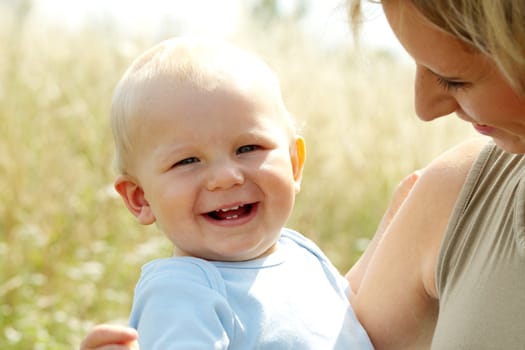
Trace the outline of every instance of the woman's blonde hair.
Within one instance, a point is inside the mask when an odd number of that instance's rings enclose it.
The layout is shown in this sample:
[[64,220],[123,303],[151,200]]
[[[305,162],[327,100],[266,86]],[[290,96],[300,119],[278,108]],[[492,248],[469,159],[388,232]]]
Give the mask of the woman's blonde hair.
[[[525,3],[521,0],[395,0],[399,1],[411,1],[416,8],[431,22],[444,31],[458,38],[464,42],[491,57],[496,63],[504,75],[514,88],[522,93],[525,93]],[[359,25],[362,21],[361,0],[348,0],[349,15],[355,34],[357,34]]]

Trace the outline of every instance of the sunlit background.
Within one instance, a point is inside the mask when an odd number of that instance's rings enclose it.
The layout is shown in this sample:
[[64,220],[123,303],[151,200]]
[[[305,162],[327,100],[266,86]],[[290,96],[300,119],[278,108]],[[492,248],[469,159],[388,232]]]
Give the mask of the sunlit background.
[[[46,21],[57,22],[69,30],[75,30],[89,22],[110,23],[129,35],[143,35],[163,36],[174,30],[185,33],[212,35],[227,38],[235,36],[240,28],[249,24],[245,23],[251,12],[266,12],[265,16],[274,16],[297,20],[306,34],[319,40],[322,45],[337,45],[351,42],[346,16],[344,0],[325,0],[321,1],[303,0],[270,1],[248,0],[225,0],[221,1],[207,0],[176,0],[170,1],[158,0],[146,1],[106,0],[82,1],[53,0],[39,0],[33,2],[33,15]],[[388,27],[380,6],[368,3],[364,8],[370,20],[364,24],[362,35],[363,43],[369,47],[386,49],[401,53],[402,51]]]
[[0,199],[0,349],[75,349],[90,327],[99,322],[126,323],[135,284],[141,265],[152,258],[169,256],[172,249],[167,239],[153,227],[140,227],[116,195],[112,185],[115,174],[111,166],[113,147],[108,122],[108,112],[113,88],[126,67],[136,55],[159,41],[173,36],[194,34],[221,36],[257,53],[275,70],[280,79],[287,107],[297,119],[307,142],[307,161],[302,189],[293,215],[288,224],[316,241],[343,274],[353,264],[374,233],[394,186],[403,176],[427,163],[438,154],[472,134],[467,125],[449,117],[430,124],[419,122],[413,112],[412,65],[389,31],[378,4],[367,6],[368,17],[358,50],[352,42],[344,4],[334,0],[252,0],[132,1],[0,0]]

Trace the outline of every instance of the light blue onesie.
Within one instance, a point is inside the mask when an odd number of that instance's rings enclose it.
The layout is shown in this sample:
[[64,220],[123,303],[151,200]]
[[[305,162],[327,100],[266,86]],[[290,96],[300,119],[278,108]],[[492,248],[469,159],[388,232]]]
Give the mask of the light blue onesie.
[[348,300],[349,284],[314,243],[295,231],[283,229],[277,251],[269,256],[245,262],[214,262],[190,257],[177,257],[155,260],[143,266],[141,277],[136,287],[134,301],[129,324],[138,330],[140,347],[145,350],[196,349],[260,349],[277,350],[281,349],[320,350],[331,349],[360,350],[373,349],[367,334],[357,320]]

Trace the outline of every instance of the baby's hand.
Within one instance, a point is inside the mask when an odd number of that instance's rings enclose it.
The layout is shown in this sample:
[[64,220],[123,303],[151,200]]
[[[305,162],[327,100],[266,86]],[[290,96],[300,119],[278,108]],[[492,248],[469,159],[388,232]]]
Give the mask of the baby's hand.
[[409,195],[412,189],[421,175],[421,170],[417,170],[407,176],[398,184],[393,193],[390,204],[383,218],[378,230],[385,231],[395,215],[396,215],[399,209]]
[[136,340],[138,336],[135,329],[123,326],[101,324],[103,325],[98,325],[91,330],[81,343],[80,350],[139,350],[139,346]]
[[393,220],[401,206],[407,198],[421,175],[421,171],[418,170],[407,176],[399,183],[393,193],[390,204],[385,213],[371,242],[361,257],[346,275],[351,287],[350,293],[351,297],[357,294],[361,284],[364,275],[379,243],[387,231],[390,224]]

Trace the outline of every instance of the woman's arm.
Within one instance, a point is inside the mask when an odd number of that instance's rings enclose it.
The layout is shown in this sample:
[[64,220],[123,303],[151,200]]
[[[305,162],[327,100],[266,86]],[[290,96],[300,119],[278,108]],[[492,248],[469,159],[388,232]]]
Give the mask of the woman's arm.
[[422,171],[417,181],[374,246],[365,268],[360,272],[360,276],[351,271],[347,277],[359,281],[352,304],[359,319],[367,331],[377,349],[416,349],[429,348],[438,312],[438,302],[435,285],[435,273],[437,258],[443,237],[457,198],[472,164],[486,143],[486,139],[476,139],[462,144],[443,154]]

